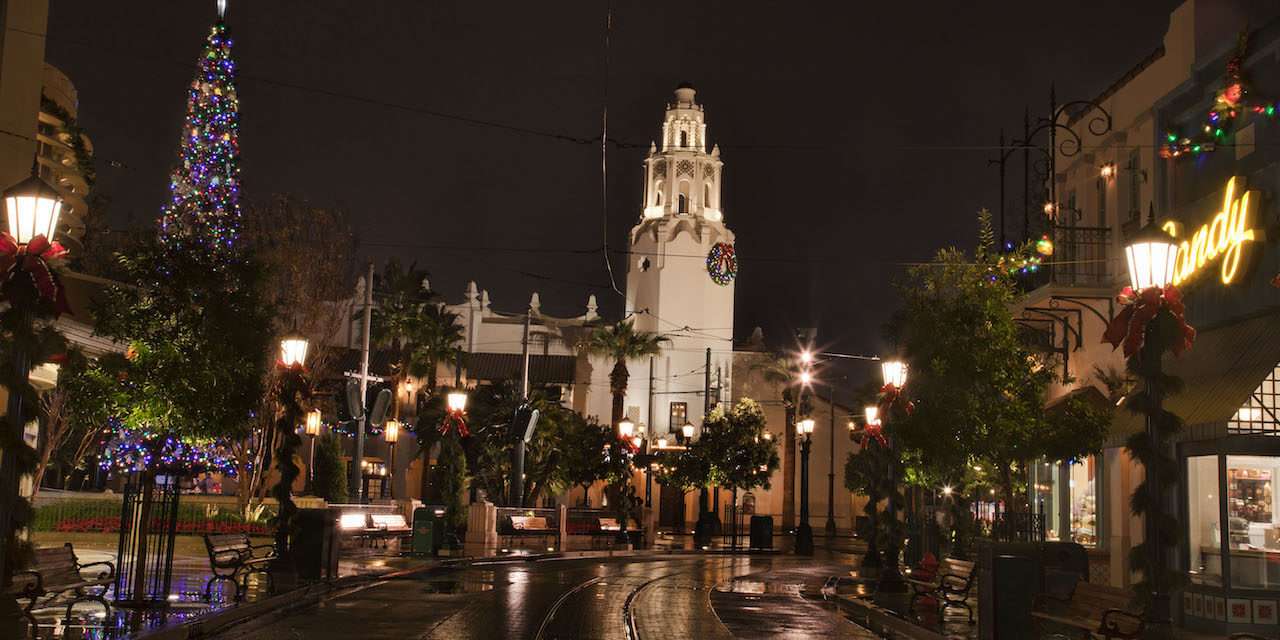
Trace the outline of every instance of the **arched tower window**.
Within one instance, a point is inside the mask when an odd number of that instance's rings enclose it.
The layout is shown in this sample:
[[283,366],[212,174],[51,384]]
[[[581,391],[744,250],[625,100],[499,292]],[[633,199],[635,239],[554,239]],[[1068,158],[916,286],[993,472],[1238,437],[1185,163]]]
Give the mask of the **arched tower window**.
[[688,146],[688,133],[685,131],[681,131],[679,141],[679,147],[684,148]]
[[680,193],[678,197],[678,209],[677,213],[683,214],[688,213],[688,198],[684,193]]
[[711,198],[711,187],[710,183],[704,183],[704,192],[703,207],[712,207],[713,205]]
[[660,206],[664,204],[664,182],[660,180],[655,183],[654,189],[655,195],[653,202],[654,206]]

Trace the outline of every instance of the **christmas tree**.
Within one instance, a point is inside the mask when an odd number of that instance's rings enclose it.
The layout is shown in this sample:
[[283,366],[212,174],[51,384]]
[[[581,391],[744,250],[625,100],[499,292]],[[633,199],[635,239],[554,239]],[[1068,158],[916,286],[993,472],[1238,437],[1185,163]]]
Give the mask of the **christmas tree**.
[[232,42],[223,18],[226,4],[219,2],[218,20],[212,27],[188,93],[187,113],[180,141],[178,162],[170,176],[170,198],[163,211],[160,234],[162,239],[170,248],[199,249],[212,254],[226,254],[234,251],[241,224],[238,134],[238,101],[235,86],[235,63],[231,55]]

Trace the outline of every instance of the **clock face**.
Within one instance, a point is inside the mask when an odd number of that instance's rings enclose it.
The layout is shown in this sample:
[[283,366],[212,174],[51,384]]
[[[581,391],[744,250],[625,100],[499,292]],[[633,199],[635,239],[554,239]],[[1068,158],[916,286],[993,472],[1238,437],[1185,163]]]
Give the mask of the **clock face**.
[[716,283],[722,286],[726,286],[735,280],[738,268],[738,260],[733,245],[724,242],[713,245],[706,258],[706,265],[710,278]]

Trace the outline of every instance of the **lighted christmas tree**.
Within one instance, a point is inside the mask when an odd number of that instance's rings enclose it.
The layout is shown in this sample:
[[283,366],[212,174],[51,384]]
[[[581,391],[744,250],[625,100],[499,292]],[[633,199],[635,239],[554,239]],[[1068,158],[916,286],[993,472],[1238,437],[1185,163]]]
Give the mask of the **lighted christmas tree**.
[[211,29],[193,81],[189,87],[187,113],[180,141],[178,161],[170,176],[170,198],[164,207],[160,232],[162,240],[171,248],[200,249],[213,254],[227,254],[234,251],[241,224],[238,134],[238,101],[235,86],[235,63],[231,55],[232,42],[224,21],[225,3],[220,1],[218,5],[218,19]]

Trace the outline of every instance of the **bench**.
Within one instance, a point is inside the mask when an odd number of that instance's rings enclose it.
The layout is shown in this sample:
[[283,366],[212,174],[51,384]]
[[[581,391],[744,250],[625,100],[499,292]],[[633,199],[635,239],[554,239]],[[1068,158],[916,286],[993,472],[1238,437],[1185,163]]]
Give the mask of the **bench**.
[[963,608],[968,614],[969,623],[974,624],[974,611],[967,601],[975,581],[974,562],[945,557],[940,564],[935,577],[931,579],[907,579],[913,590],[908,609],[913,609],[916,599],[922,596],[935,597],[942,612],[949,607]]
[[383,541],[384,547],[390,539],[402,540],[412,535],[412,528],[401,513],[370,513],[369,518],[369,531],[368,536],[372,539],[379,539]]
[[247,578],[249,574],[258,573],[265,575],[270,581],[269,564],[275,557],[273,544],[254,545],[247,534],[204,534],[204,540],[213,576],[207,581],[204,596],[206,601],[211,600],[211,590],[214,583],[220,581],[230,582],[234,589],[234,596],[237,601],[243,596],[240,582],[244,580],[244,589],[248,590]]
[[[68,594],[70,598],[66,605],[66,623],[71,624],[72,607],[77,603],[91,601],[101,604],[109,617],[112,608],[104,597],[115,578],[115,566],[108,561],[80,564],[71,543],[61,547],[39,548],[35,550],[33,561],[29,569],[14,572],[8,593],[16,598],[27,601],[22,613],[30,623],[34,638],[38,636],[38,626],[33,611],[38,608],[47,608]],[[91,567],[103,568],[92,577],[85,577],[81,571]]]
[[526,515],[528,516],[514,515],[512,516],[504,516],[498,524],[498,534],[506,538],[507,543],[505,547],[510,548],[515,538],[534,537],[540,538],[543,542],[542,546],[547,547],[547,538],[558,538],[559,530],[549,517]]
[[1143,636],[1145,624],[1140,613],[1131,608],[1132,593],[1127,590],[1083,582],[1077,583],[1069,599],[1045,593],[1040,594],[1036,597],[1031,615],[1039,622],[1046,621],[1080,630],[1086,639],[1094,635],[1109,639],[1136,639]]

